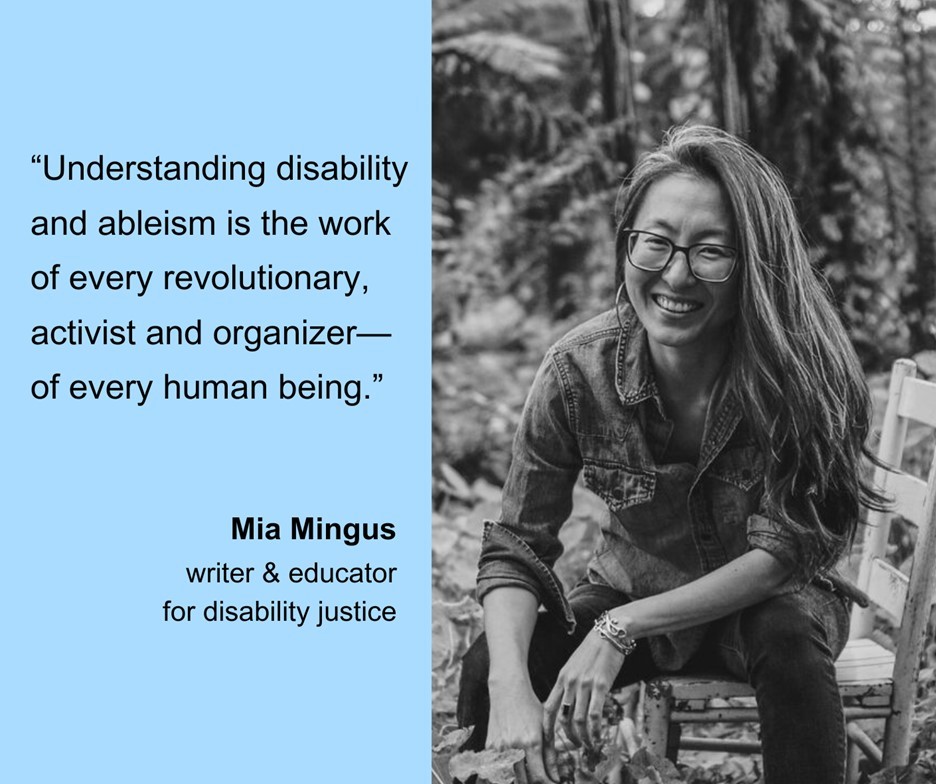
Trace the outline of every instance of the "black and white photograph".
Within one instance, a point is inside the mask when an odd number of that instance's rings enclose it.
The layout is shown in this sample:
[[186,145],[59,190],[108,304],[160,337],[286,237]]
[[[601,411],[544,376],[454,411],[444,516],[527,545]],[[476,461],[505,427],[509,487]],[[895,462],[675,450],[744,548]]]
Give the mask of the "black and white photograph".
[[809,784],[936,782],[936,297],[936,1],[911,0],[433,0],[433,64],[432,784],[628,784],[642,782]]

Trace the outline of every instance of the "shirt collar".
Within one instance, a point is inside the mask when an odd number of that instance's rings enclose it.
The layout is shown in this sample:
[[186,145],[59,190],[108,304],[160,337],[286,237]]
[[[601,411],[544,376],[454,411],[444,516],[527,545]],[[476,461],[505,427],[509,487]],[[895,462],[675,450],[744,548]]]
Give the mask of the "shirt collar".
[[[621,329],[619,334],[615,372],[615,387],[624,406],[633,407],[652,399],[661,418],[667,419],[655,380],[650,358],[645,329],[630,306],[621,306]],[[705,427],[705,435],[702,449],[701,462],[706,465],[719,452],[735,430],[742,417],[740,402],[728,380],[729,372],[722,373],[714,390]]]
[[661,417],[665,418],[650,359],[645,328],[630,307],[626,307],[621,314],[621,330],[619,334],[615,371],[615,384],[619,397],[624,405],[630,407],[635,406],[649,399],[653,399]]

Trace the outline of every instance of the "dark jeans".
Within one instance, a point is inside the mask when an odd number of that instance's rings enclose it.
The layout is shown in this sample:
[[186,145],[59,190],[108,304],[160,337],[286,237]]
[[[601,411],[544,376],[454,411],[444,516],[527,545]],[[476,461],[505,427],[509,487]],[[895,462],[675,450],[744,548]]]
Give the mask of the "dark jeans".
[[[842,707],[833,664],[848,638],[848,612],[846,599],[831,591],[812,584],[798,592],[775,597],[713,623],[702,647],[686,670],[721,669],[750,683],[755,688],[760,716],[766,784],[840,784],[844,779],[845,733]],[[603,611],[630,601],[627,596],[604,586],[580,584],[568,596],[577,621],[575,633],[569,636],[551,616],[541,612],[535,628],[529,656],[529,667],[534,690],[539,698],[545,701],[562,667]],[[487,676],[489,665],[487,645],[483,634],[464,657],[458,704],[458,724],[476,727],[465,748],[479,750],[484,747],[489,711]],[[627,658],[615,682],[615,689],[660,674],[650,655],[649,646],[642,640],[633,654]]]

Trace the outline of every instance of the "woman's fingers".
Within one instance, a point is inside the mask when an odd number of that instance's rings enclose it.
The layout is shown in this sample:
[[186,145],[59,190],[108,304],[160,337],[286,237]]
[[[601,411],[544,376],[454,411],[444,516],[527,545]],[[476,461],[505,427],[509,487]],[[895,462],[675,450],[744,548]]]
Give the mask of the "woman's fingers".
[[561,715],[563,708],[564,685],[561,676],[547,698],[543,706],[544,711],[543,718],[543,732],[544,742],[549,746],[553,746],[554,736],[554,729],[557,718],[562,719]]
[[552,781],[559,782],[560,778],[558,767],[557,754],[553,742],[546,743],[544,740],[543,757],[547,773]]
[[544,737],[544,706],[538,699],[532,689],[522,689],[515,693],[498,692],[492,695],[491,717],[488,729],[488,747],[495,750],[518,749],[523,751],[528,784],[550,784],[551,780],[544,759],[544,752],[549,746]]
[[576,746],[584,745],[594,747],[600,745],[602,712],[608,689],[600,680],[585,679],[577,684],[559,681],[544,705],[544,719],[543,730],[546,743],[551,745],[554,737],[554,726],[557,721],[561,724],[570,741]]
[[567,737],[576,745],[581,745],[580,736],[574,724],[574,714],[576,703],[575,696],[577,687],[560,677],[544,706],[544,736],[549,745],[553,745],[555,725],[557,721],[562,727]]
[[[554,745],[555,723],[560,722],[571,743],[578,747],[584,745],[590,748],[598,748],[601,744],[603,707],[610,688],[611,678],[603,671],[607,668],[597,656],[590,668],[577,675],[574,668],[565,669],[560,673],[555,685],[543,706],[544,710],[543,717],[544,756],[548,761]],[[549,766],[550,775],[555,775],[555,770]]]
[[601,743],[603,708],[609,689],[601,680],[589,680],[579,685],[572,702],[566,696],[560,706],[560,720],[571,742],[576,746],[584,745],[590,748],[597,748]]
[[599,684],[595,684],[591,691],[590,700],[586,717],[587,726],[586,731],[586,744],[591,748],[598,748],[601,744],[601,735],[602,719],[604,703],[607,697],[608,689]]
[[549,784],[552,780],[548,775],[544,764],[542,743],[537,743],[525,748],[525,764],[529,784]]
[[544,753],[545,749],[552,750],[551,745],[545,745],[542,738],[537,740],[506,742],[489,746],[493,750],[521,749],[524,753],[524,760],[527,779],[527,784],[551,784],[558,781],[557,769],[555,763],[555,752],[552,753],[551,768],[548,773]]
[[591,685],[583,682],[579,687],[576,693],[574,704],[571,711],[572,717],[567,731],[572,742],[577,747],[587,743],[587,713],[591,695]]

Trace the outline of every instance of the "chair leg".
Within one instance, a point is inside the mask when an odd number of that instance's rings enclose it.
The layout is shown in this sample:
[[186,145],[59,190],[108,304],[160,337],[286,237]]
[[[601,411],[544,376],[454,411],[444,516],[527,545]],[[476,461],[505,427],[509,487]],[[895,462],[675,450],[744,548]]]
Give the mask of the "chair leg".
[[869,769],[873,771],[883,768],[882,752],[861,728],[854,722],[846,723],[847,748],[848,752],[847,765],[847,776],[846,781],[850,784],[857,781],[860,774],[859,765],[861,759],[865,757]]
[[681,744],[682,724],[675,724],[671,722],[669,726],[669,730],[666,748],[666,758],[675,764],[678,762],[678,756]]
[[859,773],[859,765],[862,754],[860,749],[857,744],[850,738],[848,738],[847,745],[846,778],[845,778],[846,784],[857,784]]
[[678,752],[678,734],[675,734],[675,747],[671,748],[670,740],[671,728],[670,724],[671,706],[672,702],[669,690],[652,681],[645,684],[644,713],[644,728],[645,744],[650,752],[660,757],[668,757],[674,760]]

